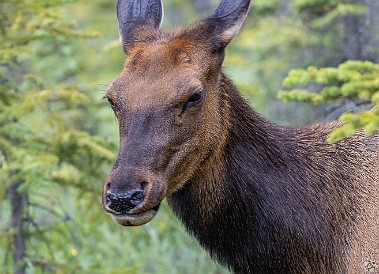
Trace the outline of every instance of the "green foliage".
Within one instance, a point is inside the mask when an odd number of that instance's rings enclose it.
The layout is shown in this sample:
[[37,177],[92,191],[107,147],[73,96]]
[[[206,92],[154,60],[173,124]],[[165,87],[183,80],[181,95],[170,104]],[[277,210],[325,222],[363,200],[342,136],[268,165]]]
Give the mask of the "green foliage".
[[312,25],[316,28],[320,29],[328,27],[335,23],[337,19],[338,19],[342,16],[351,15],[356,15],[354,16],[360,15],[366,12],[366,6],[358,4],[347,4],[339,3],[339,4],[325,14],[325,15],[314,20]]
[[257,0],[253,3],[256,13],[257,14],[263,16],[272,14],[277,9],[279,4],[280,4],[280,0],[274,0],[270,1],[264,0]]
[[308,42],[306,30],[297,19],[291,16],[278,15],[278,11],[282,8],[280,4],[273,1],[260,1],[252,3],[252,11],[255,12],[246,21],[242,31],[240,33],[227,49],[225,64],[226,70],[237,83],[241,90],[248,98],[254,106],[265,115],[277,121],[284,122],[278,114],[273,112],[271,108],[276,92],[280,87],[281,83],[281,79],[286,71],[297,65],[292,62],[299,53],[299,51],[307,46]]
[[[362,61],[366,59],[378,61],[378,54],[371,49],[377,47],[370,44],[374,39],[366,37],[375,37],[377,33],[375,29],[376,23],[370,21],[370,14],[369,5],[355,0],[293,0],[292,6],[297,15],[306,23],[313,52],[319,52],[318,56],[314,56],[312,64],[308,64],[307,69],[292,69],[282,84],[292,92],[281,92],[279,97],[286,101],[307,102],[319,105],[329,102],[337,102],[341,104],[353,100],[358,100],[360,104],[367,103],[377,104],[378,80],[378,64]],[[349,115],[342,115],[340,120],[345,125],[330,136],[330,142],[352,135],[357,130],[363,128],[368,135],[377,129],[376,108],[370,112],[364,111],[360,113]],[[363,60],[361,61],[348,61],[348,59]],[[316,69],[315,65],[322,68]]]
[[338,20],[342,16],[349,15],[353,15],[357,16],[362,14],[367,11],[367,7],[357,1],[353,0],[293,0],[293,7],[297,14],[298,14],[305,19],[312,22],[310,26],[318,28],[322,28],[330,26]]
[[[292,1],[261,1],[253,2],[252,17],[248,19],[238,39],[238,43],[232,45],[226,59],[226,66],[250,99],[257,108],[273,119],[283,122],[284,113],[290,110],[279,111],[282,106],[277,107],[277,103],[273,98],[276,92],[281,86],[282,79],[289,69],[304,68],[311,65],[324,66],[335,66],[342,60],[346,60],[347,49],[343,47],[349,34],[345,20],[350,16],[357,19],[353,22],[358,24],[363,16],[365,16],[368,10],[367,6],[360,4],[355,1],[329,0],[294,0]],[[318,96],[303,94],[304,100],[309,101],[318,101]],[[306,111],[298,116],[305,117],[312,112],[308,106]],[[310,117],[305,120],[315,119]],[[290,120],[294,120],[293,114]]]
[[17,190],[25,196],[25,204],[22,229],[11,229],[10,224],[16,216],[8,216],[0,227],[3,240],[0,243],[0,249],[11,251],[14,247],[13,235],[21,233],[26,244],[25,256],[18,266],[14,265],[11,252],[0,253],[0,264],[6,272],[12,272],[21,265],[30,271],[39,271],[50,268],[55,270],[65,269],[64,260],[58,258],[59,250],[56,245],[61,238],[64,243],[70,237],[65,222],[65,218],[54,205],[58,196],[71,188],[75,189],[77,194],[100,195],[99,179],[104,177],[106,166],[113,162],[115,145],[104,142],[103,138],[89,134],[89,130],[96,122],[81,118],[91,116],[91,109],[97,104],[91,97],[86,87],[75,83],[73,76],[79,68],[72,46],[72,39],[94,37],[95,32],[78,29],[76,23],[68,18],[61,6],[64,1],[22,1],[1,2],[0,9],[5,12],[1,14],[1,26],[7,26],[2,28],[0,50],[0,146],[1,150],[0,175],[0,202],[5,208],[9,202],[18,203],[7,199],[7,192],[12,185],[18,182],[23,182]]
[[[288,76],[283,83],[285,87],[293,89],[290,91],[282,91],[279,95],[280,98],[286,101],[310,102],[316,104],[320,104],[332,101],[358,99],[366,103],[371,103],[376,106],[370,111],[364,111],[356,113],[346,113],[340,116],[340,122],[344,125],[330,136],[329,141],[333,142],[352,135],[358,130],[363,128],[366,134],[372,134],[379,126],[379,65],[368,61],[348,61],[335,68],[330,67],[318,69],[314,67],[309,67],[306,69],[291,70]],[[306,89],[300,90],[296,87],[309,87],[313,85],[317,87],[318,93],[310,92]]]

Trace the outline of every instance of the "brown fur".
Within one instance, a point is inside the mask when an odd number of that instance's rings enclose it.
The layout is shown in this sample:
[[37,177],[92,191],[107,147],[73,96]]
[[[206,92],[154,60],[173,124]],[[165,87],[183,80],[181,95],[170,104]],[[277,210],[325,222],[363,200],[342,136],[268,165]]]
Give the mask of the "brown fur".
[[[163,198],[167,197],[171,207],[187,228],[214,257],[237,273],[366,273],[379,273],[379,269],[367,267],[379,262],[379,134],[368,137],[358,133],[352,137],[334,144],[326,144],[326,138],[339,125],[335,123],[297,128],[282,127],[268,121],[251,109],[221,69],[225,46],[230,42],[232,25],[216,33],[210,19],[206,19],[186,29],[165,33],[148,26],[139,27],[138,31],[140,39],[123,48],[129,54],[124,70],[111,86],[106,95],[112,103],[120,126],[120,150],[116,163],[105,184],[103,200],[106,208],[107,192],[122,193],[137,189],[142,181],[147,183],[142,203],[125,214],[111,214],[121,225],[140,225],[152,220]],[[203,91],[203,99],[187,108],[191,95]]]

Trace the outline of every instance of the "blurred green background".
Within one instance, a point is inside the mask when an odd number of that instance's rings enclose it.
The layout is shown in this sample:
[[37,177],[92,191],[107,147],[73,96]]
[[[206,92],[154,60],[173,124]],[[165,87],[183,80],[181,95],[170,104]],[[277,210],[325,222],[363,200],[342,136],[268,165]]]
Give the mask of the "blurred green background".
[[[156,217],[149,224],[134,228],[125,228],[118,225],[102,210],[101,199],[102,183],[116,158],[118,147],[118,127],[112,111],[103,97],[108,86],[122,69],[125,57],[119,45],[114,0],[1,0],[0,5],[0,273],[229,273],[226,269],[214,262],[191,236],[187,234],[165,203]],[[224,67],[254,108],[270,119],[285,125],[301,125],[311,122],[335,119],[348,110],[358,111],[356,115],[345,116],[345,122],[351,126],[344,131],[348,135],[358,128],[370,125],[368,134],[379,126],[378,110],[367,116],[358,116],[379,103],[379,69],[377,64],[379,57],[379,2],[375,0],[256,0],[241,32],[228,48]],[[165,12],[164,29],[188,24],[211,13],[219,1],[213,0],[164,0]],[[316,103],[317,106],[296,102],[285,103],[277,98],[278,90],[286,90],[281,96],[284,100]],[[308,66],[335,67],[325,71],[307,70]],[[347,66],[339,66],[350,60],[358,61]],[[347,93],[343,85],[350,85]],[[325,92],[324,87],[333,87]]]

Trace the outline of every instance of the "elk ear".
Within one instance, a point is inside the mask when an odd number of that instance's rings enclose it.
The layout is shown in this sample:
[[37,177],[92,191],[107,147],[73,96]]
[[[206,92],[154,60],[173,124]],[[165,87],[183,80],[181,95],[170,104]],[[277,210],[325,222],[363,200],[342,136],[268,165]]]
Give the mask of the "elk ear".
[[143,27],[148,27],[152,28],[159,29],[162,22],[163,14],[163,9],[162,5],[161,0],[117,0],[117,13],[120,42],[125,53],[127,53],[134,46],[136,42],[145,41],[149,39],[149,35],[143,32],[140,32],[136,29],[140,29]]
[[226,47],[231,41],[238,33],[248,13],[249,9],[250,0],[222,0],[218,7],[216,9],[214,13],[206,19],[202,21],[208,25],[207,32],[211,31],[211,35],[216,45],[222,48]]

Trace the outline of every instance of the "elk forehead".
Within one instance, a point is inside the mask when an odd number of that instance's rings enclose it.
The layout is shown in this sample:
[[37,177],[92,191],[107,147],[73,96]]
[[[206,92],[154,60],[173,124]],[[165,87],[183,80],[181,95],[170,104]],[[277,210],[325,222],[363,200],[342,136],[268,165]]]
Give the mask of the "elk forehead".
[[188,43],[186,48],[181,47],[177,42],[169,44],[157,43],[153,43],[149,45],[144,44],[137,47],[130,52],[123,71],[117,79],[113,82],[111,87],[108,92],[109,96],[125,103],[129,108],[141,108],[159,104],[172,105],[176,104],[186,92],[200,88],[202,84],[200,68],[193,62],[193,58],[190,54]]
[[174,38],[170,40],[163,39],[152,42],[140,44],[130,51],[128,57],[125,67],[128,71],[135,73],[142,73],[146,75],[154,75],[167,72],[173,69],[177,69],[179,65],[180,68],[193,67],[193,58],[198,50],[199,45],[195,52],[195,46],[190,41],[178,40]]

